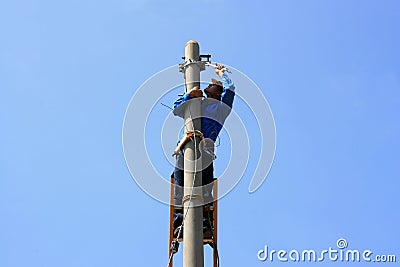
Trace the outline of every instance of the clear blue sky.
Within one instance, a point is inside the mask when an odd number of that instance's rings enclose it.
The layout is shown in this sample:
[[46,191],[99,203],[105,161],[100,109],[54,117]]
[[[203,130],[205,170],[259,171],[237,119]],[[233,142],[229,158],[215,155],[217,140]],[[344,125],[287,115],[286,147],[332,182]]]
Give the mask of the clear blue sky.
[[[248,194],[249,177],[244,177],[235,189],[220,201],[219,240],[221,266],[281,266],[282,262],[259,262],[256,252],[267,245],[272,249],[298,250],[335,248],[338,238],[346,238],[350,249],[371,250],[378,254],[395,254],[400,262],[399,174],[400,54],[400,5],[398,1],[248,1],[205,0],[201,1],[146,1],[142,0],[84,1],[15,0],[0,2],[0,267],[167,266],[168,207],[144,194],[133,180],[126,166],[121,143],[122,125],[126,108],[134,92],[150,76],[167,67],[181,62],[185,43],[191,39],[198,40],[203,52],[212,54],[214,60],[230,65],[248,75],[265,94],[274,115],[277,133],[277,147],[275,161],[267,180],[256,193]],[[314,266],[342,266],[346,263],[325,261]],[[311,263],[284,263],[295,266],[309,266]],[[182,251],[174,258],[180,267]],[[352,263],[351,266],[365,266],[372,263]],[[206,249],[208,267],[210,250]],[[396,266],[392,262],[379,265]]]

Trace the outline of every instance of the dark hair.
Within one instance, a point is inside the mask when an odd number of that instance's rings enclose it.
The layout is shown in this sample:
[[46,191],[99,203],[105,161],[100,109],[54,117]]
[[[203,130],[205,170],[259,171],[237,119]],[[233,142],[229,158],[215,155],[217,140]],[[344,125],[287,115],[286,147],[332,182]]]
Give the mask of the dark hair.
[[222,93],[223,91],[223,86],[217,84],[211,83],[208,85],[208,88],[212,86],[216,86],[218,91]]

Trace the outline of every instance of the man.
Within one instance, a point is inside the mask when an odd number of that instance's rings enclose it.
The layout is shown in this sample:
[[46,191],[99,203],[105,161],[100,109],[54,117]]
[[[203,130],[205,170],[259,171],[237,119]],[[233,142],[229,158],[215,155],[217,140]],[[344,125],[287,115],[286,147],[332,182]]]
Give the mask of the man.
[[[213,161],[215,157],[214,154],[214,144],[228,115],[230,114],[235,94],[235,88],[232,81],[225,72],[226,68],[222,65],[217,65],[214,69],[217,75],[221,78],[222,82],[215,79],[203,90],[207,97],[201,100],[201,132],[204,138],[200,147],[204,147],[201,149],[203,161],[202,180],[202,186],[209,184],[211,185],[203,188],[203,193],[206,203],[212,200],[211,192],[214,175]],[[175,185],[175,205],[182,205],[183,189],[184,184],[183,155],[184,151],[179,150],[182,146],[182,141],[180,147],[175,151],[177,162],[174,171]],[[190,99],[203,97],[203,94],[199,87],[195,87],[188,93],[179,98],[174,104],[174,115],[184,118],[185,109],[185,105]],[[174,221],[174,228],[176,229],[182,224],[183,214],[176,211]],[[209,230],[210,226],[205,222],[205,231]]]

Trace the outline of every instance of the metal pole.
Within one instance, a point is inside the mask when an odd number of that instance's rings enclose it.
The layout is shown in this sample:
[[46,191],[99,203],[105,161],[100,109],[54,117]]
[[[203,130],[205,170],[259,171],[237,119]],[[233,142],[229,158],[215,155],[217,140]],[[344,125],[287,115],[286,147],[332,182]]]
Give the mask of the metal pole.
[[[201,160],[199,150],[200,137],[196,137],[194,142],[188,142],[184,148],[184,193],[183,202],[184,212],[188,209],[184,224],[183,235],[184,239],[183,258],[183,267],[204,267],[203,236],[203,228],[202,221],[203,217],[202,196],[201,187],[202,183]],[[186,43],[185,50],[185,61],[190,63],[184,68],[185,76],[185,91],[188,92],[196,86],[200,86],[200,65],[193,62],[199,61],[199,44],[195,41],[191,40]],[[190,100],[185,111],[185,131],[190,132],[197,130],[201,130],[201,98]],[[195,187],[192,194],[192,186],[195,178]]]

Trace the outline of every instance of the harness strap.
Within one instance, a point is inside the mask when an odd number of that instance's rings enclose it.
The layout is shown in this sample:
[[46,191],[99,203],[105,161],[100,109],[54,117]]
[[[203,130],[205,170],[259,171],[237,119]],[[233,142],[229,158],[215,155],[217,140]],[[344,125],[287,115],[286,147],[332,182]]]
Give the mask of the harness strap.
[[178,144],[172,156],[174,156],[178,155],[188,141],[195,136],[201,138],[199,139],[204,140],[204,136],[202,132],[198,130],[193,130],[195,131],[185,132],[181,140]]

